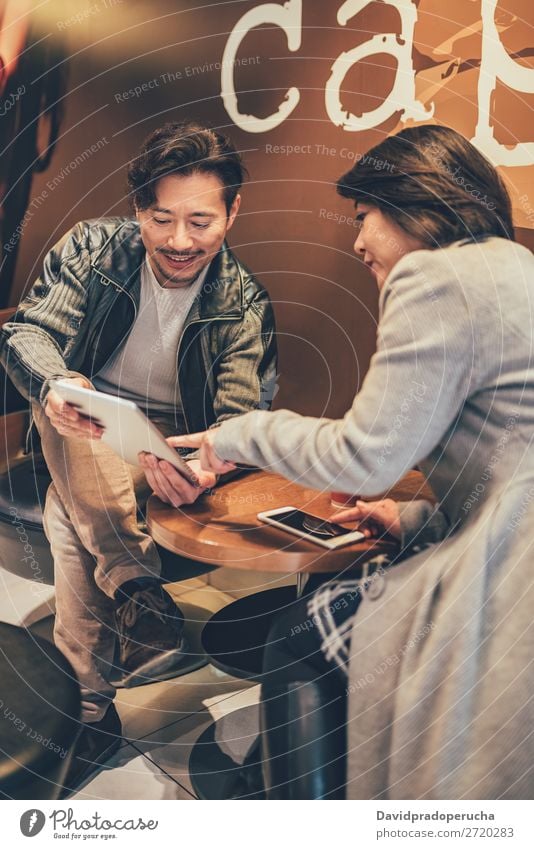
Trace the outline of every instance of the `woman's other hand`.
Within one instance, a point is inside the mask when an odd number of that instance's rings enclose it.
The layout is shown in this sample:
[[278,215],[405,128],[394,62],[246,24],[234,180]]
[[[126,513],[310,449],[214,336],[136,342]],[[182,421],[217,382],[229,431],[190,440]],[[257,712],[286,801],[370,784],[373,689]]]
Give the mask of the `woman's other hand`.
[[374,537],[386,532],[397,539],[401,538],[400,510],[397,503],[392,499],[382,499],[384,500],[367,502],[359,500],[354,507],[339,511],[331,516],[329,520],[341,524],[354,522],[358,523],[360,529],[368,537]]

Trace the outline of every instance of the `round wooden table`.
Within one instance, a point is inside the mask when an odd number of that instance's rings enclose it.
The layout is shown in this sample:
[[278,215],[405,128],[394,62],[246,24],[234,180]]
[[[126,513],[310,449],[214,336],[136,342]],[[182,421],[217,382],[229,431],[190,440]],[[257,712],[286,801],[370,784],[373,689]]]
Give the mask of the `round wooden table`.
[[[254,470],[220,485],[204,495],[193,505],[177,509],[163,503],[155,495],[150,498],[147,507],[147,524],[150,533],[158,544],[176,554],[207,563],[255,572],[269,572],[296,576],[296,597],[302,594],[305,578],[312,573],[327,573],[358,578],[363,564],[382,555],[389,560],[397,553],[398,543],[390,537],[363,541],[332,551],[263,523],[256,518],[258,512],[285,506],[294,506],[326,519],[335,512],[330,503],[330,492],[320,492],[289,481],[276,474]],[[257,679],[260,671],[264,640],[273,615],[295,600],[295,587],[282,587],[248,596],[231,604],[211,618],[203,633],[203,645],[215,666],[233,674]],[[422,476],[415,472],[411,472],[388,493],[398,500],[411,500],[416,497],[432,498]],[[243,649],[237,649],[236,640],[243,646],[243,626],[246,621],[253,641]]]
[[[260,681],[264,648],[273,617],[292,603],[303,592],[305,578],[312,573],[334,574],[359,578],[369,560],[384,556],[389,562],[398,551],[398,544],[390,537],[363,541],[332,551],[260,522],[256,513],[291,505],[326,519],[335,512],[330,503],[330,492],[320,492],[286,480],[279,475],[260,471],[249,471],[243,475],[220,485],[200,498],[194,505],[175,510],[152,495],[147,506],[147,523],[150,534],[160,546],[185,557],[218,566],[296,576],[296,586],[286,586],[255,593],[233,602],[211,617],[202,634],[203,646],[213,665],[232,675]],[[224,781],[231,783],[242,759],[232,760],[217,743],[215,724],[208,728],[194,746],[190,760],[191,781],[201,799],[228,798]],[[433,499],[420,473],[412,472],[387,494],[399,500],[411,500],[418,497]],[[241,712],[237,724],[242,729],[256,726],[256,720],[247,716],[255,710],[248,708]]]
[[[256,513],[285,506],[293,506],[323,518],[329,518],[335,511],[330,502],[330,492],[320,492],[286,480],[279,475],[260,471],[251,471],[242,476],[220,485],[204,495],[193,505],[177,509],[163,503],[155,496],[150,497],[147,508],[147,522],[150,534],[159,545],[175,553],[203,562],[238,569],[288,574],[329,573],[340,573],[368,559],[371,551],[390,553],[396,549],[396,542],[390,538],[359,542],[334,551],[329,550],[260,522]],[[388,493],[398,500],[411,500],[415,497],[431,497],[420,473],[411,472]]]

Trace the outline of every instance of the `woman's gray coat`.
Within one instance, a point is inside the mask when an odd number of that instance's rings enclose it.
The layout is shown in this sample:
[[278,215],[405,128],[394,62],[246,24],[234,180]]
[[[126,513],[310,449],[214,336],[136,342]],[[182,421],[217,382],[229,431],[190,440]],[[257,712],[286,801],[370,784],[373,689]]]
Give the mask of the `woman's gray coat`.
[[373,496],[386,489],[417,465],[423,470],[437,498],[439,513],[420,503],[402,508],[404,542],[421,547],[419,552],[387,570],[382,595],[366,595],[353,621],[349,685],[349,798],[401,798],[454,799],[532,798],[534,787],[534,623],[534,455],[531,444],[534,433],[534,257],[525,247],[495,237],[484,242],[453,245],[436,251],[417,251],[403,257],[391,272],[381,293],[377,351],[360,392],[343,421],[305,418],[288,411],[256,412],[223,424],[214,440],[218,456],[267,468],[307,485]]

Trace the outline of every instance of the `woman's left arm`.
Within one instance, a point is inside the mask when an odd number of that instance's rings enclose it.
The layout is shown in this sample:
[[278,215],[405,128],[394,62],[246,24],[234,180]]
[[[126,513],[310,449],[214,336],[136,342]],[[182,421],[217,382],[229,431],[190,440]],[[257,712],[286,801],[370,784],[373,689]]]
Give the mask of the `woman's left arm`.
[[444,251],[416,251],[404,257],[395,267],[382,293],[377,349],[362,388],[342,421],[308,418],[286,410],[273,413],[254,412],[227,422],[210,434],[210,448],[221,460],[260,466],[315,488],[330,488],[370,496],[387,489],[430,453],[453,425],[470,393],[476,388],[475,333],[460,277]]

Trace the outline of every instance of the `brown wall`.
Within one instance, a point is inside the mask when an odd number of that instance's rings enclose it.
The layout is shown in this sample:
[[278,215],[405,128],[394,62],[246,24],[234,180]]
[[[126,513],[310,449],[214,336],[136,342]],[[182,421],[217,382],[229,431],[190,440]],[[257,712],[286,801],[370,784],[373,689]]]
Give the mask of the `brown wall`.
[[[366,371],[375,341],[377,299],[373,281],[352,254],[355,228],[326,218],[328,212],[351,215],[350,204],[336,197],[332,182],[351,166],[349,154],[366,149],[399,126],[400,113],[375,130],[351,134],[332,124],[325,110],[324,89],[334,59],[375,33],[399,27],[396,11],[374,2],[343,28],[335,19],[341,3],[304,0],[302,45],[297,52],[288,52],[286,37],[279,28],[265,26],[251,32],[241,46],[235,76],[240,110],[264,117],[277,108],[290,84],[300,88],[301,102],[287,121],[269,133],[247,133],[232,124],[220,97],[220,72],[213,63],[220,62],[229,33],[244,12],[261,4],[255,1],[215,5],[204,0],[187,3],[174,0],[141,3],[95,0],[91,3],[47,4],[38,23],[43,30],[65,36],[69,52],[69,81],[62,135],[49,170],[33,179],[33,215],[23,233],[13,300],[17,300],[38,271],[44,253],[64,230],[81,218],[125,213],[124,187],[125,165],[146,133],[166,120],[192,118],[227,131],[244,154],[250,174],[239,219],[232,233],[231,244],[268,287],[275,303],[280,341],[280,389],[276,403],[310,414],[340,415],[346,410]],[[378,56],[350,70],[343,85],[347,108],[356,114],[373,108],[387,95],[394,76],[394,63],[387,56]],[[449,18],[458,6],[458,28],[466,25],[464,2],[447,4]],[[524,28],[531,43],[533,12],[529,3],[523,11]],[[70,163],[92,144],[101,148],[74,168]],[[475,89],[471,84],[470,105],[456,123],[470,122]],[[436,46],[443,40],[435,20],[428,36]],[[273,152],[276,145],[301,146],[288,156]],[[73,13],[96,7],[81,23],[72,22]],[[123,96],[124,91],[146,84],[140,96]],[[532,242],[532,231],[520,231],[520,238]],[[419,63],[427,67],[432,60],[417,53]],[[441,94],[450,118],[453,123],[450,101]],[[434,4],[420,2],[429,14]],[[455,100],[457,105],[465,101],[465,92]]]

